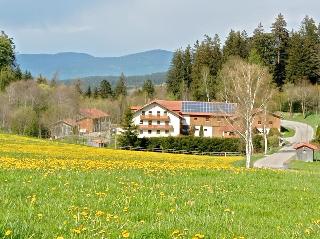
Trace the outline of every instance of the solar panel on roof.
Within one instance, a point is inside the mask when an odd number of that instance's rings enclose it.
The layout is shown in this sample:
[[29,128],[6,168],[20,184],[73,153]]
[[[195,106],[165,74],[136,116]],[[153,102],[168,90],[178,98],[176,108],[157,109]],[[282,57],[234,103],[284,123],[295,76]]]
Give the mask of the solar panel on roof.
[[184,101],[186,102],[182,102],[182,112],[191,113],[227,113],[229,114],[234,113],[236,105],[232,103],[225,103],[205,102],[190,102]]

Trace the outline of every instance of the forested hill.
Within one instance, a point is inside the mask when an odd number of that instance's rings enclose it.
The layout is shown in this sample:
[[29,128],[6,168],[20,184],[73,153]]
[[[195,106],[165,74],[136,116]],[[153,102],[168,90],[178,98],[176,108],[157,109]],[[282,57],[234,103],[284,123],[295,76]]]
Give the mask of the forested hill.
[[[155,73],[151,74],[143,75],[130,76],[126,77],[126,84],[128,88],[132,88],[141,87],[147,79],[150,79],[153,83],[155,85],[159,85],[164,84],[166,80],[167,72],[163,72],[159,73]],[[88,76],[90,77],[86,77],[74,79],[69,79],[64,81],[65,84],[69,85],[76,81],[80,80],[83,89],[87,89],[88,86],[94,87],[98,87],[100,84],[101,80],[106,80],[110,83],[113,88],[116,84],[119,79],[120,76]]]
[[123,72],[126,76],[143,75],[159,72],[166,72],[168,69],[172,58],[173,52],[162,50],[154,50],[149,51],[118,57],[95,57],[87,54],[79,53],[38,54],[21,54],[17,55],[17,62],[22,70],[27,70],[31,71],[32,75],[36,76],[40,74],[50,79],[54,74],[58,73],[60,80],[79,78],[91,76],[110,76],[108,75],[118,76]]

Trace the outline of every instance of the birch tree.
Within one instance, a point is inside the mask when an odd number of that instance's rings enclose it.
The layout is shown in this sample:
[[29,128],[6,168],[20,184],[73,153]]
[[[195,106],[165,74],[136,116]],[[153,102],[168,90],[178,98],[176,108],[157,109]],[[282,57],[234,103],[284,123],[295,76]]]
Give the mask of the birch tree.
[[[224,81],[225,97],[227,102],[233,102],[237,104],[236,112],[237,120],[232,124],[238,132],[240,136],[244,139],[246,147],[246,167],[249,168],[253,151],[252,144],[253,130],[252,128],[256,109],[261,109],[268,101],[270,92],[268,89],[272,89],[272,77],[269,73],[267,68],[253,64],[248,63],[240,58],[232,58],[224,65],[221,71],[221,77]],[[265,99],[267,100],[260,100]]]

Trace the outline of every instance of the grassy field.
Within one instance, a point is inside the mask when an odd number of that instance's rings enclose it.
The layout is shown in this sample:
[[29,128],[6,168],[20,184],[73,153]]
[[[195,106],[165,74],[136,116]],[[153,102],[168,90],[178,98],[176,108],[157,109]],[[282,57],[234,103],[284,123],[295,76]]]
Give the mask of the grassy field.
[[286,128],[282,133],[282,136],[285,138],[293,137],[295,134],[295,130],[290,128]]
[[233,157],[212,157],[177,155],[98,149],[7,135],[0,135],[0,238],[52,238],[56,239],[77,238],[184,238],[307,238],[319,238],[320,232],[320,179],[319,170],[306,170],[299,168],[288,171],[256,170],[247,170],[232,166],[241,158]]
[[310,125],[311,125],[315,130],[318,124],[319,126],[320,122],[320,116],[318,115],[313,114],[308,116],[305,118],[303,117],[301,113],[294,113],[292,117],[290,117],[289,113],[283,113],[284,119],[296,121],[306,123]]

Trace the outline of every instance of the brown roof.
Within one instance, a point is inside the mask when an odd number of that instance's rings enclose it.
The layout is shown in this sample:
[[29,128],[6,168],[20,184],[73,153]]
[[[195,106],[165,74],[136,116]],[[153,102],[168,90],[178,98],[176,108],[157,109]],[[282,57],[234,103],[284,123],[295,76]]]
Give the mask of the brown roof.
[[182,101],[176,101],[160,100],[154,100],[156,101],[152,101],[159,104],[163,106],[171,111],[177,112],[181,112],[182,108]]
[[62,121],[71,126],[76,126],[76,124],[77,124],[75,120],[71,119],[66,119]]
[[110,115],[100,110],[93,108],[89,108],[91,109],[80,109],[80,114],[85,117],[93,119],[108,117]]
[[140,107],[142,106],[131,106],[130,108],[131,110],[136,111],[142,108]]
[[294,149],[298,149],[304,147],[311,148],[309,149],[317,150],[318,149],[317,146],[313,145],[309,143],[299,143],[300,144],[296,144],[294,147]]

